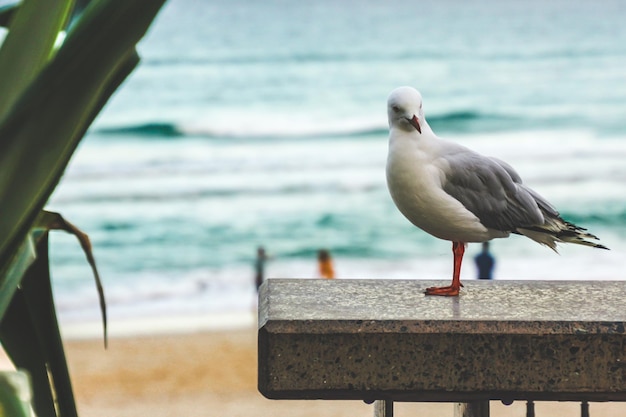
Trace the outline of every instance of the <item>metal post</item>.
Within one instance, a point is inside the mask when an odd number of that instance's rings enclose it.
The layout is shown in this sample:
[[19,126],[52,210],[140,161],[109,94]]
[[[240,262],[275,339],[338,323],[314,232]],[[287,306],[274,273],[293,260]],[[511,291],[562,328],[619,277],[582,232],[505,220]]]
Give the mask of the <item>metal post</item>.
[[526,417],[535,417],[535,410],[534,403],[532,400],[528,400],[530,401],[527,401],[527,408]]
[[589,405],[587,401],[583,401],[581,404],[581,417],[588,417],[590,416],[589,411]]
[[490,411],[489,405],[489,401],[474,401],[476,402],[464,403],[456,403],[454,417],[489,417]]
[[374,417],[393,417],[393,400],[375,400],[374,403]]

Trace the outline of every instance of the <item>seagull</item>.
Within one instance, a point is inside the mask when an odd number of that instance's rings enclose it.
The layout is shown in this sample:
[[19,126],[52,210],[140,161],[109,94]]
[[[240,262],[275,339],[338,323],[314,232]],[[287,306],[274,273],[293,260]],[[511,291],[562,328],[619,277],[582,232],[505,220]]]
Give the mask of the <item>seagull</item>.
[[399,211],[415,226],[440,239],[452,241],[453,260],[453,276],[451,285],[443,287],[430,287],[425,290],[426,295],[458,296],[461,288],[460,275],[461,265],[466,245],[470,242],[484,242],[496,238],[507,238],[511,233],[525,236],[556,251],[556,242],[574,243],[604,249],[609,248],[589,240],[600,240],[583,228],[562,219],[558,211],[545,199],[536,192],[522,183],[520,176],[509,164],[496,158],[484,156],[459,144],[439,138],[430,127],[424,115],[421,94],[413,87],[404,86],[393,90],[388,97],[389,147],[386,169],[387,184],[391,196]]

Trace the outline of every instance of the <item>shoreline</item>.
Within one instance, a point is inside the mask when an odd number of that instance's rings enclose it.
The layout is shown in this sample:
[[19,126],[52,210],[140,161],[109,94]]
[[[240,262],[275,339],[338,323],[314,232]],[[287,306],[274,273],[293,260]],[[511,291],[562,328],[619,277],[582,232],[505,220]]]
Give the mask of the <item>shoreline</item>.
[[[257,322],[257,311],[250,309],[250,311],[242,311],[222,313],[185,314],[161,315],[127,318],[109,318],[107,331],[109,338],[120,338],[199,333],[204,332],[213,332],[239,330],[255,327]],[[100,318],[88,320],[64,320],[62,316],[59,320],[61,334],[64,340],[101,340],[103,336],[103,326]]]

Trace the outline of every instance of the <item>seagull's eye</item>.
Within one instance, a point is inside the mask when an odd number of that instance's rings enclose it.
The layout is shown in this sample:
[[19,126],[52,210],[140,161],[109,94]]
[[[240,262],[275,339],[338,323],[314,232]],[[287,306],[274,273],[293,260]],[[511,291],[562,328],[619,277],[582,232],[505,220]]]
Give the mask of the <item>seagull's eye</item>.
[[397,113],[400,112],[400,107],[396,105],[394,105],[393,107],[392,105],[392,110]]

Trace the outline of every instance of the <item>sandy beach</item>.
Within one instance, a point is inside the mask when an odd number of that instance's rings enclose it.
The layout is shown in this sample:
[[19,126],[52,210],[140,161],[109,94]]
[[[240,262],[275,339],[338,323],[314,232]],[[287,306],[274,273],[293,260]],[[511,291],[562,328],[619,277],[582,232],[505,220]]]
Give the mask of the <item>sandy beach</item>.
[[[101,339],[70,339],[65,342],[68,361],[81,417],[124,417],[149,416],[153,417],[208,416],[328,417],[373,416],[372,406],[356,401],[279,401],[266,399],[256,390],[256,327],[247,327],[242,329],[197,332],[184,334],[129,337],[115,337],[110,340],[108,349],[104,350]],[[395,409],[395,416],[416,416],[429,417],[453,415],[453,404],[397,403]],[[579,403],[543,403],[536,403],[536,416],[579,415]],[[626,404],[614,403],[592,403],[590,407],[591,415],[606,417],[626,415]],[[525,416],[525,405],[522,401],[506,407],[499,402],[491,402],[491,416]]]

